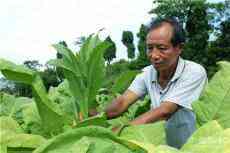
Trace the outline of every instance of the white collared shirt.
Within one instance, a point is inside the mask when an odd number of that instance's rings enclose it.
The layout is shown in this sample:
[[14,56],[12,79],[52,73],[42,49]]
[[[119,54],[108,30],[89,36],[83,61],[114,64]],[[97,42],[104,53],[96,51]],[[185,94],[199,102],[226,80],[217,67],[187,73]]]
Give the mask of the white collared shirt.
[[142,73],[138,74],[131,84],[128,89],[132,91],[141,97],[148,93],[151,99],[151,105],[153,109],[160,106],[161,102],[167,101],[175,103],[181,106],[192,110],[191,106],[192,102],[198,100],[207,82],[207,75],[205,69],[201,65],[191,61],[185,60],[180,57],[178,61],[177,67],[173,77],[172,78],[164,89],[162,89],[157,80],[157,72],[155,68],[151,65],[144,68]]

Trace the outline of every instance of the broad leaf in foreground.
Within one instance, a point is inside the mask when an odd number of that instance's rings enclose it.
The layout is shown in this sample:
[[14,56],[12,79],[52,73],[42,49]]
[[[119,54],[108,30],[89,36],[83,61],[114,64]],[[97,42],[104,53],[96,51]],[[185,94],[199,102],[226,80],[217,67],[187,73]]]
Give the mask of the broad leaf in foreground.
[[104,128],[100,127],[93,126],[85,127],[75,129],[59,135],[50,140],[45,144],[42,145],[33,152],[36,153],[43,153],[54,152],[58,153],[69,152],[75,152],[80,151],[80,153],[86,151],[90,153],[104,153],[113,151],[115,153],[128,153],[132,152],[139,153],[146,153],[146,151],[137,145],[131,142],[121,139],[117,137],[110,131]]
[[64,119],[59,107],[49,99],[45,88],[41,78],[40,77],[35,71],[30,70],[30,69],[20,65],[15,65],[14,63],[7,61],[3,59],[0,59],[0,70],[4,76],[8,79],[27,84],[32,86],[33,91],[35,98],[35,99],[39,114],[41,117],[45,130],[51,134],[55,134],[62,129]]
[[147,124],[135,126],[131,126],[126,128],[122,131],[121,132],[120,136],[125,139],[138,141],[144,143],[148,143],[156,145],[165,144],[166,144],[165,139],[165,123],[166,122],[163,121],[159,122],[151,124]]
[[20,128],[16,121],[9,117],[4,117],[3,115],[0,119],[1,126],[0,127],[0,147],[7,148],[7,150],[21,151],[25,150],[32,150],[36,148],[41,145],[41,144],[46,142],[46,138],[45,140],[42,136],[29,134],[24,134],[22,130]]
[[202,97],[197,101],[193,103],[193,108],[196,114],[198,123],[200,125],[202,125],[212,120],[216,120],[225,128],[229,128],[230,126],[230,74],[230,63],[228,62],[219,62],[218,65],[220,66],[220,70],[214,75],[212,79],[209,83]]
[[[188,151],[192,149],[194,144],[199,144],[200,140],[201,142],[203,138],[204,139],[220,134],[223,130],[223,128],[219,125],[217,121],[213,120],[215,121],[211,121],[205,124],[194,132],[194,134],[190,137],[186,143],[182,148],[182,150],[186,150]],[[216,147],[218,146],[213,146]]]

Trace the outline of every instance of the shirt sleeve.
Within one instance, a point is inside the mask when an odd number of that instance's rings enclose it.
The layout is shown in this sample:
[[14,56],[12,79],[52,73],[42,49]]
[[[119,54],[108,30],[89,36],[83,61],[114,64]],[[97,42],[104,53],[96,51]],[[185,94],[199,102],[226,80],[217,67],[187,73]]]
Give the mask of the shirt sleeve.
[[128,89],[132,91],[138,95],[140,97],[141,97],[146,94],[147,91],[144,79],[144,74],[142,73],[140,74],[138,74],[134,80],[132,82]]
[[198,73],[194,73],[189,75],[185,78],[180,80],[180,78],[172,90],[172,92],[164,98],[163,101],[167,101],[175,103],[183,107],[190,109],[192,109],[192,105],[191,107],[192,102],[198,100],[203,91],[204,87],[205,88],[207,81],[207,77],[206,72],[207,71],[203,70],[202,71]]

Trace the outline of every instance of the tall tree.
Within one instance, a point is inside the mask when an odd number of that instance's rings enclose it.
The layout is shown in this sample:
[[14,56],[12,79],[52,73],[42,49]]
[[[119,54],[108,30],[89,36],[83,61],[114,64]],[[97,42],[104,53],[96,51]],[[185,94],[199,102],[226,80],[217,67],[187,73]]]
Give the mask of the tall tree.
[[212,42],[210,49],[210,50],[209,54],[214,56],[215,57],[215,61],[226,60],[226,61],[230,61],[230,20],[226,20],[221,23],[220,29],[220,33],[216,41]]
[[134,41],[134,37],[132,32],[130,31],[123,31],[122,36],[122,42],[127,48],[128,57],[129,59],[133,59],[135,56],[135,47],[133,41]]
[[205,1],[195,1],[190,3],[190,10],[187,15],[186,29],[188,38],[188,42],[185,45],[185,47],[182,56],[186,58],[202,64],[207,67],[208,61],[208,48],[207,50],[208,45],[209,35],[211,30],[211,26],[208,21],[208,15],[207,13],[208,5],[206,5]]
[[130,69],[135,70],[139,70],[146,66],[150,64],[150,63],[147,57],[146,50],[147,46],[146,45],[147,27],[146,25],[142,24],[141,25],[139,31],[137,34],[138,39],[139,37],[138,44],[138,53],[139,53],[137,58],[134,60],[130,62],[129,67]]
[[138,39],[139,37],[138,45],[139,57],[145,58],[147,57],[146,54],[146,47],[147,49],[146,44],[147,29],[147,27],[143,24],[142,23],[138,33],[137,34]]
[[109,35],[105,40],[106,41],[110,43],[111,44],[110,47],[105,50],[104,56],[105,60],[109,63],[107,64],[110,65],[110,61],[111,62],[113,58],[116,58],[116,45],[115,44],[110,37]]

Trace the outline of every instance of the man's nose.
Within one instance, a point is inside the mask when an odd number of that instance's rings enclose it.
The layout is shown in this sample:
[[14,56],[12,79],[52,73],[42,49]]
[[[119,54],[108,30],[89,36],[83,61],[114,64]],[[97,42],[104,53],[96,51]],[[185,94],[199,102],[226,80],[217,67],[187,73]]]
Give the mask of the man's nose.
[[160,58],[160,54],[159,50],[158,50],[155,48],[153,48],[149,53],[149,58],[150,58],[154,60],[158,60]]

